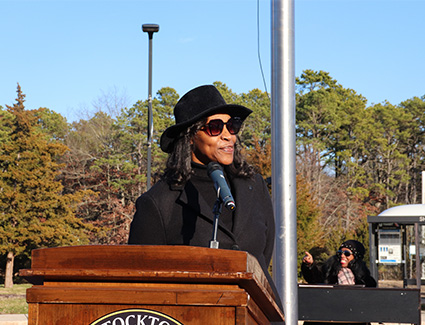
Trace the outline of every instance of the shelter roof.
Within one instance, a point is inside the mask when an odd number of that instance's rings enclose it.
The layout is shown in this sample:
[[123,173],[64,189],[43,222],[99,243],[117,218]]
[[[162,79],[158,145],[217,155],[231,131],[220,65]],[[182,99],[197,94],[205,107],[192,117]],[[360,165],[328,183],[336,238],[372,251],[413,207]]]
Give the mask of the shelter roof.
[[407,205],[402,205],[393,207],[385,210],[376,216],[368,216],[368,223],[386,223],[409,224],[413,224],[417,223],[421,224],[425,224],[425,204],[409,204]]

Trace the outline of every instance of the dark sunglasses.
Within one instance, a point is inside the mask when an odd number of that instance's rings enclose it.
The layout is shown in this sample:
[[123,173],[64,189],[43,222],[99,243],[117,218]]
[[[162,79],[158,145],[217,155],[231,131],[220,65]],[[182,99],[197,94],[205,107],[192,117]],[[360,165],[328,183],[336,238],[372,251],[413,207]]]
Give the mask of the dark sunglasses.
[[223,122],[223,121],[219,119],[215,119],[210,121],[206,124],[202,126],[200,130],[201,130],[205,132],[210,136],[217,136],[221,134],[225,124],[230,134],[234,135],[238,133],[240,130],[242,126],[243,122],[240,117],[231,117],[227,122]]
[[343,250],[338,250],[337,253],[340,257],[343,253],[346,257],[352,256],[350,255],[353,255],[353,253],[349,251],[346,250],[342,251]]

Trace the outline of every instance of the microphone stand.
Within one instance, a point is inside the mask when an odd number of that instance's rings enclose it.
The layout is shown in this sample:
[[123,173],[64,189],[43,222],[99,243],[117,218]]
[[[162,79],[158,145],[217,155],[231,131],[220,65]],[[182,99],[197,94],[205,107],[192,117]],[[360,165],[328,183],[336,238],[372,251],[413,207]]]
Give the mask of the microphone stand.
[[213,228],[213,234],[212,239],[210,242],[210,248],[219,248],[219,243],[217,240],[217,235],[219,218],[222,208],[222,200],[221,200],[219,195],[220,191],[220,188],[218,188],[217,193],[217,198],[213,208],[214,217]]

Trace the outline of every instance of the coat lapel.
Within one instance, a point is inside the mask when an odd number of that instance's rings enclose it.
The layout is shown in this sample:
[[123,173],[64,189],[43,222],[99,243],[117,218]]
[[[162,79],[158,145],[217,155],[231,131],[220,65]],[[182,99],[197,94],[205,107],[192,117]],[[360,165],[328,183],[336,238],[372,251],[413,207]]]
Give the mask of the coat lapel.
[[[189,206],[198,216],[207,220],[211,223],[212,228],[214,220],[214,215],[212,210],[209,204],[205,200],[198,192],[190,181],[186,183],[186,184],[183,190],[177,200],[181,204]],[[231,230],[224,227],[219,223],[218,229],[223,232],[234,240],[235,240],[235,237]]]

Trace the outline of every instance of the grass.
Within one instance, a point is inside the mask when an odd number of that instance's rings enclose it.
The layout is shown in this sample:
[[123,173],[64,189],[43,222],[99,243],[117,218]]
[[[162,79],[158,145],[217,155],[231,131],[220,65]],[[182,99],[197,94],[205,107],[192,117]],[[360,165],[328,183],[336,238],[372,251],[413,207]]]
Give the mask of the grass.
[[26,302],[25,293],[26,295],[26,289],[32,286],[31,284],[14,284],[13,288],[7,288],[9,289],[4,288],[4,285],[0,285],[0,314],[28,314],[28,305]]

